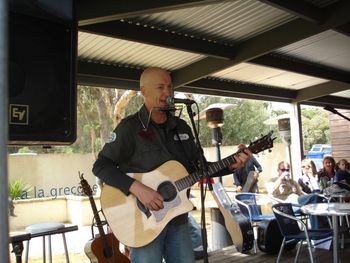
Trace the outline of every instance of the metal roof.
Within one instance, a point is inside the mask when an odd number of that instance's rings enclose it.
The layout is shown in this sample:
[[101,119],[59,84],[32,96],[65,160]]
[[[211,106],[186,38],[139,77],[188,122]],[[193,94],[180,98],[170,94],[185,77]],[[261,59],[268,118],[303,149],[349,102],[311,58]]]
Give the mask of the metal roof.
[[330,105],[340,108],[350,108],[350,0],[306,0],[296,1],[260,0],[230,1],[208,0],[188,0],[139,1],[131,0],[124,2],[110,0],[96,1],[78,0],[77,6],[79,22],[78,51],[78,84],[132,89],[136,89],[141,70],[149,66],[159,66],[171,71],[175,88],[180,91],[287,102],[294,102],[321,106]]

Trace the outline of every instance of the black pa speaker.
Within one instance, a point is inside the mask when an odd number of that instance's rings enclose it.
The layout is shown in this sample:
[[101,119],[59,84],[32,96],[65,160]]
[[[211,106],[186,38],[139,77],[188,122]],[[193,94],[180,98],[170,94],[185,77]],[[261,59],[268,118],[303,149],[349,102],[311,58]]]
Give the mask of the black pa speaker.
[[64,0],[56,1],[46,0],[36,1],[32,0],[18,1],[13,0],[10,4],[9,27],[9,144],[14,145],[65,145],[73,143],[76,139],[76,81],[77,25],[75,13],[74,0]]

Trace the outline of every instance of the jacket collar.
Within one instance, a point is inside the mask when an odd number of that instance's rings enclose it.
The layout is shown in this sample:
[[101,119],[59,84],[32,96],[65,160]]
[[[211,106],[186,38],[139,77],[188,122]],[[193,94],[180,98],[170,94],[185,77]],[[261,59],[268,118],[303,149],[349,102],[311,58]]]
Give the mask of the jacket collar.
[[[140,109],[138,113],[138,116],[140,121],[143,128],[143,129],[147,129],[149,125],[152,121],[150,117],[150,114],[145,105],[143,105]],[[167,114],[166,130],[171,130],[175,128],[176,128],[177,124],[176,117],[175,118],[171,112],[166,112]]]

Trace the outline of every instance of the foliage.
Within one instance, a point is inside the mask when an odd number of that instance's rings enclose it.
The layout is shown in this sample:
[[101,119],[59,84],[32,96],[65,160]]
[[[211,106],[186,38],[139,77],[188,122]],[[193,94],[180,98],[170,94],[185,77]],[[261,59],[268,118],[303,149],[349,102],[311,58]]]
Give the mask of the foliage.
[[18,151],[18,153],[31,153],[32,152],[30,148],[29,150],[29,147],[22,147],[24,148],[20,148]]
[[305,150],[310,150],[313,144],[327,144],[330,142],[329,123],[328,113],[323,110],[319,108],[305,108],[301,110],[302,120],[302,126],[304,146]]
[[[233,98],[229,98],[208,96],[202,96],[200,102],[200,108],[203,109],[214,103],[222,103],[233,104],[232,108],[224,110],[224,124],[221,129],[222,135],[222,145],[233,145],[241,143],[249,144],[252,141],[269,131],[269,127],[263,124],[263,121],[268,118],[268,112],[267,110],[268,106],[265,102],[259,101],[245,100]],[[215,141],[213,142],[214,130],[208,128],[205,119],[200,122],[200,138],[202,146],[212,146]]]
[[[25,147],[9,146],[8,153],[23,152],[50,153],[92,153],[96,156],[102,147],[117,123],[114,112],[117,104],[121,99],[123,94],[128,91],[109,88],[98,88],[94,87],[78,86],[77,123],[77,138],[76,142],[69,146],[54,146],[51,148],[44,148],[36,146]],[[232,108],[224,110],[224,125],[220,130],[222,134],[222,145],[235,145],[241,143],[248,144],[258,138],[263,134],[266,134],[270,129],[274,131],[275,142],[281,142],[280,135],[278,131],[277,125],[268,126],[264,124],[265,120],[288,112],[283,109],[273,109],[270,102],[224,97],[186,94],[187,97],[191,97],[198,102],[199,110],[203,110],[208,106],[215,103],[228,103],[233,105]],[[329,122],[327,113],[319,108],[302,108],[302,126],[304,145],[304,149],[310,149],[311,145],[317,143],[329,143]],[[208,128],[206,119],[198,121],[200,142],[203,147],[213,146],[213,129]],[[143,102],[142,96],[138,94],[128,100],[123,113],[126,116],[133,114],[139,109]],[[182,112],[182,117],[190,124],[185,106]]]
[[27,184],[21,179],[17,179],[9,184],[8,192],[9,196],[12,200],[19,199],[23,199],[24,193],[26,193],[31,190],[31,186]]

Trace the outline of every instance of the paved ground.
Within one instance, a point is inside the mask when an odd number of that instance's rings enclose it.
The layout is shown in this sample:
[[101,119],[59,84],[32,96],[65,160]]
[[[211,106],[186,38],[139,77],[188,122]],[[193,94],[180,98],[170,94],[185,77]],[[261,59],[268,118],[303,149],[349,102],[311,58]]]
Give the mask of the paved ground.
[[[89,258],[85,255],[84,248],[85,244],[92,238],[91,231],[91,226],[84,226],[75,231],[66,233],[66,237],[68,249],[69,250],[70,262],[74,263],[82,262],[80,263],[90,262]],[[36,263],[43,262],[42,245],[42,237],[37,237],[30,240],[29,257],[29,263]],[[53,262],[58,263],[65,262],[64,249],[63,242],[61,234],[57,234],[52,236],[52,246]],[[209,247],[211,244],[210,216],[209,209],[206,214],[206,222],[208,234],[208,241]],[[200,208],[200,200],[196,197],[199,196],[198,191],[193,191],[194,198],[192,200],[196,207]],[[192,212],[193,215],[198,223],[200,219],[200,209]],[[15,256],[12,252],[10,255],[11,259],[11,263],[16,261]],[[24,249],[22,257],[24,263],[25,253],[25,248]],[[211,200],[211,195],[209,192],[207,196],[210,202]],[[26,246],[26,242],[24,242],[24,248]],[[95,230],[96,234],[98,231],[96,228]],[[10,245],[10,251],[13,249]]]
[[[276,259],[276,255],[268,255],[259,251],[257,255],[246,254],[238,253],[233,245],[232,246],[213,252],[209,252],[209,261],[212,263],[229,263],[233,262],[238,263],[259,263],[257,262],[273,263]],[[66,233],[67,242],[70,258],[70,262],[75,263],[89,263],[90,261],[84,252],[84,247],[91,238],[91,226],[81,227],[76,231]],[[43,262],[42,255],[42,237],[37,237],[30,240],[29,261],[31,263],[36,263]],[[52,235],[53,253],[53,262],[57,263],[66,262],[65,260],[63,244],[61,234]],[[212,250],[211,212],[210,208],[213,204],[212,196],[208,192],[206,203],[206,223],[209,249]],[[332,261],[332,252],[327,250],[316,250],[314,255],[317,262],[327,263]],[[200,216],[200,202],[198,192],[192,192],[195,197],[191,200],[198,209],[198,210],[191,212],[195,219],[199,222]],[[349,258],[350,254],[350,250],[347,243],[346,249],[340,249],[340,257],[343,263],[345,258]],[[285,253],[283,262],[292,262],[295,255],[295,250]],[[307,251],[307,249],[302,249],[300,257],[300,262],[309,262]],[[16,262],[13,252],[11,254],[11,263]],[[25,250],[23,253],[23,263],[24,261]],[[197,261],[198,263],[204,261]]]
[[[86,256],[84,252],[84,247],[91,237],[91,230],[90,226],[79,227],[78,231],[68,232],[66,234],[66,239],[70,257],[70,261],[74,263],[77,262],[90,262]],[[42,237],[37,237],[30,240],[29,253],[29,262],[43,262],[42,245],[43,240]],[[60,234],[52,235],[52,246],[53,262],[65,262],[63,241],[61,233]],[[13,253],[11,253],[11,262],[16,262],[15,257]],[[26,250],[24,249],[22,258],[24,263]],[[26,249],[26,242],[24,242],[24,246]],[[12,247],[9,248],[12,249]]]

